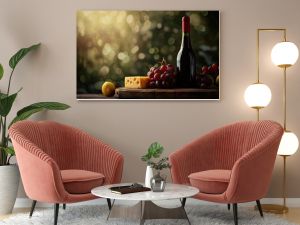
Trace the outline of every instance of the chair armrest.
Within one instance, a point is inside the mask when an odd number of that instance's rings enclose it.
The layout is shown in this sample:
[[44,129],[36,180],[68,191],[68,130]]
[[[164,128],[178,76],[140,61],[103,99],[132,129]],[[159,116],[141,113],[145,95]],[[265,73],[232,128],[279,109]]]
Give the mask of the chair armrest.
[[256,146],[238,160],[236,162],[233,167],[229,184],[225,194],[228,201],[233,203],[253,201],[258,200],[264,197],[268,190],[275,162],[276,156],[280,141],[282,133],[278,132],[272,134],[262,142]]
[[187,145],[169,155],[169,159],[171,164],[171,173],[172,179],[174,183],[183,184],[190,184],[188,176],[192,173],[210,169],[214,168],[210,160],[214,151],[211,150],[215,149],[215,144],[214,139],[217,132],[218,131],[214,131],[207,134],[193,141]]
[[64,188],[59,168],[52,158],[46,154],[33,144],[28,142],[17,141],[12,137],[12,142],[16,152],[16,156],[21,176],[25,191],[29,198],[39,201],[51,203],[63,202],[67,196],[67,194]]
[[105,177],[105,184],[121,183],[123,168],[124,158],[122,154],[108,145],[84,132],[80,132],[77,144],[80,154],[80,159],[78,159],[77,164],[78,168],[91,171],[102,173]]

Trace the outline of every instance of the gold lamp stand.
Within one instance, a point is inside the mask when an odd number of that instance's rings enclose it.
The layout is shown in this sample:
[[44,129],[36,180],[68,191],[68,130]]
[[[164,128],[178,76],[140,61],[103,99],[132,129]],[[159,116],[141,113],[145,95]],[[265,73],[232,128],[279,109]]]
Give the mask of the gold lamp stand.
[[[273,213],[276,214],[284,214],[288,212],[289,210],[287,206],[286,205],[286,160],[287,156],[285,155],[281,155],[283,158],[283,180],[282,184],[283,196],[283,205],[271,204],[263,204],[261,205],[263,212]],[[256,211],[257,210],[257,206],[255,206]]]
[[[288,212],[288,208],[286,205],[286,160],[287,156],[285,155],[281,155],[283,158],[283,177],[282,188],[283,194],[282,192],[283,201],[283,205],[271,204],[263,204],[261,205],[263,212],[267,212],[277,214],[283,214]],[[277,29],[257,29],[257,76],[259,82],[259,48],[260,32],[275,32],[280,31],[278,32],[283,32],[283,40],[286,41],[286,29],[279,29],[275,28]],[[286,129],[286,66],[283,66],[284,70],[284,129]],[[259,112],[260,108],[257,107],[257,116],[257,120],[259,120]],[[256,211],[257,210],[257,206],[255,206]]]

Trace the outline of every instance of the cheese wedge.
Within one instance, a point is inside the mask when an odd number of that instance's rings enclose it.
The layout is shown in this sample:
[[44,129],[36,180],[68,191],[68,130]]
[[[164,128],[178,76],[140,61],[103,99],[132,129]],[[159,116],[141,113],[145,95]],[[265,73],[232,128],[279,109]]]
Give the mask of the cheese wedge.
[[150,79],[146,76],[133,76],[131,77],[125,77],[125,88],[136,88],[143,89],[148,87],[149,85]]

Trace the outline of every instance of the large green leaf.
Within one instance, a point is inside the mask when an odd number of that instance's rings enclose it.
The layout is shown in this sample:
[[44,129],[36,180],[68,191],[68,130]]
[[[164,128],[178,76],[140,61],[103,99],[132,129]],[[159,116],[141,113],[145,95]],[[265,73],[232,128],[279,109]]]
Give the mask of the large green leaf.
[[30,110],[26,112],[25,112],[19,116],[16,116],[11,122],[9,126],[9,127],[16,122],[24,120],[28,118],[32,115],[36,113],[45,110],[41,108],[37,108],[35,109]]
[[56,102],[38,102],[25,107],[17,112],[18,117],[19,116],[24,113],[28,111],[30,111],[34,109],[40,109],[57,110],[64,110],[70,108],[70,106],[62,103]]
[[32,115],[38,112],[45,110],[64,110],[69,108],[71,106],[62,103],[56,102],[38,102],[25,107],[17,112],[17,116],[13,119],[9,126],[9,127],[14,123],[18,121],[24,120],[28,118]]
[[149,161],[152,157],[155,158],[159,158],[163,151],[164,151],[164,147],[159,143],[157,142],[152,143],[150,146],[149,146],[147,154],[143,155],[141,158],[142,161],[146,161],[149,162]]
[[4,98],[8,95],[7,94],[1,93],[0,91],[0,99]]
[[34,45],[33,45],[27,48],[23,48],[19,50],[16,54],[12,56],[9,62],[10,67],[13,69],[15,69],[15,68],[21,59],[28,53],[33,50],[37,48],[42,44],[39,43]]
[[4,94],[1,94],[0,101],[0,115],[5,117],[6,116],[7,116],[10,111],[15,100],[17,96],[17,93],[13,94],[8,96]]
[[14,156],[15,154],[14,148],[12,146],[10,147],[1,147],[4,152],[8,155]]
[[148,153],[151,157],[158,158],[159,158],[163,151],[164,151],[164,147],[159,143],[157,142],[155,142],[151,144],[148,149]]
[[3,66],[0,64],[0,81],[2,79],[4,72]]

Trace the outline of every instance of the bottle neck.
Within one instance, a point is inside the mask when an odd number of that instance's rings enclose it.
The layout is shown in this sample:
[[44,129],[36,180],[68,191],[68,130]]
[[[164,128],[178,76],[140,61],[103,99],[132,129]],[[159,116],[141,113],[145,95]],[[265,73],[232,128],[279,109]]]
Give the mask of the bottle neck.
[[183,33],[187,33],[188,32],[189,34],[190,30],[190,18],[188,16],[184,16],[183,18],[182,16],[182,31]]
[[192,48],[191,43],[190,36],[190,32],[183,32],[182,35],[182,39],[181,48],[188,48],[188,49]]

